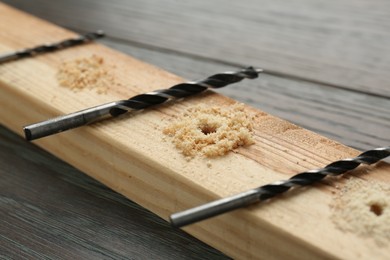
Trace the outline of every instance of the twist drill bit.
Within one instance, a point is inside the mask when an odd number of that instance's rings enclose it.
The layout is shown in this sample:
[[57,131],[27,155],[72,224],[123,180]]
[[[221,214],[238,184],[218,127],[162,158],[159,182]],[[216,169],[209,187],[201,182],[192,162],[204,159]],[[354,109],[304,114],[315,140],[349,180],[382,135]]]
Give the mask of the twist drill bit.
[[23,58],[35,56],[39,54],[51,52],[78,45],[89,42],[95,39],[99,38],[104,37],[104,32],[100,30],[84,34],[72,39],[64,40],[60,42],[40,45],[35,47],[21,50],[11,53],[0,56],[0,63],[4,63],[10,61]]
[[158,90],[143,94],[137,95],[127,100],[122,100],[101,105],[38,123],[24,127],[25,136],[27,140],[32,140],[78,127],[109,117],[115,117],[130,111],[140,110],[181,98],[191,96],[202,92],[210,88],[220,88],[233,83],[239,82],[245,78],[252,79],[257,78],[259,73],[263,70],[249,67],[235,72],[226,72],[213,75],[203,80],[193,82],[181,83],[167,89]]
[[378,148],[364,152],[355,158],[339,160],[328,165],[321,169],[306,171],[296,175],[287,180],[280,181],[266,185],[229,197],[218,200],[171,215],[170,220],[172,225],[176,227],[181,227],[187,225],[212,217],[240,208],[244,207],[259,201],[263,201],[269,199],[287,191],[291,188],[297,186],[306,186],[317,182],[328,176],[336,176],[352,170],[359,166],[361,164],[373,164],[389,156],[390,156],[390,146],[388,147]]

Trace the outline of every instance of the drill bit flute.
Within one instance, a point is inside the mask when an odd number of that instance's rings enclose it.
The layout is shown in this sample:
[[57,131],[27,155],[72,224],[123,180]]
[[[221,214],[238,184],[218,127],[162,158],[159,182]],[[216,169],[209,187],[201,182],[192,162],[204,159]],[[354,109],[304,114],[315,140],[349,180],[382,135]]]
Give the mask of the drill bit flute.
[[60,42],[40,45],[32,48],[29,48],[6,54],[0,56],[0,63],[4,63],[10,61],[33,56],[40,54],[51,52],[78,45],[89,42],[95,39],[99,38],[104,37],[104,32],[100,30],[84,34],[72,39],[64,40]]
[[364,152],[355,158],[339,160],[328,165],[321,169],[313,170],[297,174],[289,179],[265,185],[236,195],[218,200],[171,215],[170,220],[172,225],[176,227],[181,227],[215,216],[240,208],[244,207],[257,202],[266,200],[289,190],[290,188],[298,186],[305,186],[313,184],[321,180],[327,176],[337,176],[354,169],[361,164],[373,164],[389,156],[390,156],[390,146],[388,147],[378,148]]
[[213,75],[203,80],[193,82],[181,83],[167,89],[158,90],[151,92],[135,96],[127,100],[121,100],[101,105],[52,119],[27,126],[24,129],[26,139],[31,140],[50,135],[81,126],[110,117],[115,117],[130,111],[140,110],[164,103],[169,101],[194,95],[202,92],[210,88],[220,88],[233,83],[239,82],[245,78],[252,79],[257,78],[259,73],[263,70],[249,67],[235,72],[226,72]]

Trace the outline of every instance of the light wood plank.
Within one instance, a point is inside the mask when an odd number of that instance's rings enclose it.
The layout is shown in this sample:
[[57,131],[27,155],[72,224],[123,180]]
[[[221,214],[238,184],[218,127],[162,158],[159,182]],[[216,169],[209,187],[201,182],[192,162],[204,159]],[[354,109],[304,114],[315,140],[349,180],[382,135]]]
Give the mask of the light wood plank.
[[[256,145],[212,161],[213,166],[208,168],[204,159],[198,158],[188,161],[180,155],[170,143],[162,141],[161,119],[176,116],[185,108],[199,104],[227,106],[233,103],[231,99],[212,93],[208,93],[177,104],[163,107],[130,117],[123,117],[40,140],[37,144],[126,196],[165,218],[173,212],[245,190],[272,181],[286,178],[297,171],[319,167],[333,160],[356,155],[357,151],[249,107],[246,111],[260,115],[256,119]],[[3,123],[18,133],[26,122],[37,121],[59,114],[66,113],[96,104],[127,97],[133,94],[166,87],[181,81],[178,77],[99,45],[91,44],[36,58],[6,64],[0,67],[2,109],[0,115]],[[246,257],[262,256],[268,258],[286,256],[293,258],[323,258],[340,257],[347,258],[370,257],[387,258],[387,249],[380,248],[374,243],[336,229],[331,222],[329,204],[335,183],[329,185],[320,185],[262,206],[245,209],[188,227],[187,231],[234,257]],[[74,93],[57,85],[55,78],[56,67],[63,60],[82,56],[88,56],[94,52],[104,56],[108,63],[116,64],[118,69],[118,79],[123,83],[123,87],[117,87],[105,95],[99,95],[93,92]],[[1,5],[2,19],[0,25],[1,49],[19,47],[20,42],[31,44],[42,35],[54,37],[69,37],[71,33],[19,13]],[[383,163],[373,168],[367,178],[390,181],[384,173],[389,171],[390,165]],[[29,32],[19,37],[13,32],[5,33],[12,19],[17,19],[20,29],[29,28]],[[279,124],[277,129],[268,126]],[[31,30],[31,24],[36,28],[41,30]],[[334,237],[338,237],[338,243],[334,243]],[[355,248],[351,252],[344,248]]]
[[[388,98],[378,97],[318,84],[269,75],[264,73],[255,81],[248,81],[243,84],[229,86],[215,91],[279,117],[283,118],[303,127],[314,131],[332,139],[360,150],[365,150],[390,144],[390,103]],[[222,71],[228,69],[234,70],[238,68],[216,62],[212,62],[152,49],[146,49],[141,46],[131,46],[107,38],[100,41],[108,46],[157,66],[188,79],[200,79],[212,71]]]
[[7,0],[7,2],[61,25],[88,31],[102,28],[110,35],[118,38],[218,60],[244,64],[257,64],[267,70],[277,73],[330,84],[383,96],[390,97],[390,83],[388,75],[390,64],[390,4],[387,0],[357,1],[344,0],[322,1],[303,0],[293,1],[269,1],[247,0],[227,3],[223,0],[213,1],[181,1],[167,0],[161,1],[145,0],[129,1],[123,0],[103,1],[87,0],[55,1],[39,0],[35,1],[21,0]]

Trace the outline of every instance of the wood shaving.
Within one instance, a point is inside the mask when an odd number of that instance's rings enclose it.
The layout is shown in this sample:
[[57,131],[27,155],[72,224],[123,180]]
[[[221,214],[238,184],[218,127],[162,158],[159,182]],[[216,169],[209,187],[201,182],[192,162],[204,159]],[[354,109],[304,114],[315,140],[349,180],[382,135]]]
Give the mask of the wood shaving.
[[354,233],[360,236],[371,237],[380,245],[388,244],[390,241],[390,185],[383,183],[364,181],[357,179],[350,179],[347,183],[336,196],[336,197],[332,204],[332,220],[337,227],[341,230]]
[[81,58],[73,60],[63,62],[60,66],[57,75],[57,79],[60,85],[60,86],[68,88],[74,91],[79,91],[85,89],[94,89],[97,93],[101,94],[106,93],[111,85],[116,85],[115,80],[113,75],[109,73],[111,68],[104,63],[104,59],[96,55],[92,55],[91,57],[85,58]]
[[229,108],[213,107],[205,107],[199,106],[189,109],[174,122],[164,129],[163,133],[171,137],[176,147],[186,156],[203,155],[207,157],[212,157],[221,156],[238,147],[253,144],[253,128],[252,123],[253,117],[249,116],[245,110],[243,104],[235,104]]

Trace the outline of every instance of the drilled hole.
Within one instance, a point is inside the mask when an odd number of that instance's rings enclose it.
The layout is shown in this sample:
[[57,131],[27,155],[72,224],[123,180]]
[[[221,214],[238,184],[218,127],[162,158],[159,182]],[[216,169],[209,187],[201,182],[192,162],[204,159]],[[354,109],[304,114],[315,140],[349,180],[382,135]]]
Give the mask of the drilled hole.
[[209,125],[205,124],[207,125],[201,125],[200,128],[201,132],[206,135],[213,133],[215,133],[217,131],[217,127]]
[[377,204],[373,204],[371,205],[370,206],[370,211],[376,215],[377,216],[378,216],[382,215],[383,211],[383,207],[381,205]]

